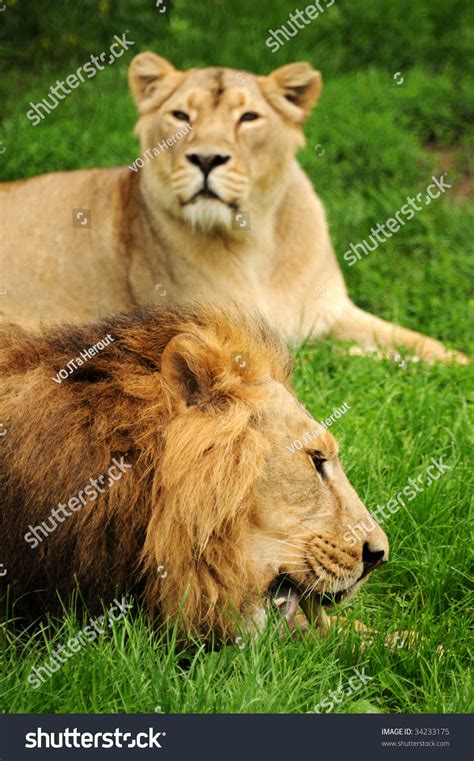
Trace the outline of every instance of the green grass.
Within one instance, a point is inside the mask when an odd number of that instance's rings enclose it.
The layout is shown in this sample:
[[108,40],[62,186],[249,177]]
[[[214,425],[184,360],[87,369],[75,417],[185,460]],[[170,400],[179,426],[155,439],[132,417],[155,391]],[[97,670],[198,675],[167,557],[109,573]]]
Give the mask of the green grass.
[[[473,96],[468,74],[468,2],[380,2],[341,1],[274,55],[265,46],[266,30],[281,25],[296,5],[280,0],[241,3],[239,14],[224,2],[176,2],[170,23],[142,3],[109,3],[109,12],[94,12],[97,2],[82,2],[53,15],[49,3],[37,3],[24,24],[25,2],[17,0],[0,17],[0,56],[10,63],[9,76],[0,80],[4,119],[0,134],[6,152],[0,155],[0,179],[7,180],[59,169],[128,163],[139,154],[132,130],[135,114],[126,86],[126,67],[133,53],[151,47],[183,66],[219,62],[261,72],[302,57],[321,69],[326,82],[323,97],[306,128],[307,146],[299,156],[326,205],[334,242],[352,296],[360,306],[472,352],[470,325],[473,211],[469,196],[459,193],[469,177]],[[83,625],[71,615],[34,634],[10,634],[0,644],[0,711],[22,712],[310,712],[332,690],[347,686],[355,665],[363,666],[371,681],[334,709],[343,712],[464,712],[472,710],[469,561],[473,527],[469,517],[470,437],[468,398],[472,380],[472,368],[397,364],[347,356],[335,342],[325,341],[297,353],[294,378],[298,396],[316,417],[325,418],[346,400],[351,410],[333,425],[347,473],[369,509],[386,502],[434,458],[442,457],[451,469],[384,524],[391,543],[391,563],[375,573],[345,614],[385,633],[411,628],[420,638],[414,650],[387,650],[379,638],[365,650],[355,634],[346,641],[334,634],[322,641],[281,640],[274,626],[256,641],[246,638],[217,652],[189,651],[186,664],[170,632],[161,639],[152,634],[141,617],[118,622],[109,633],[75,655],[39,689],[33,691],[26,680],[32,666],[41,665],[56,646],[67,641]],[[28,101],[43,98],[50,84],[108,45],[113,35],[127,29],[137,42],[134,51],[78,89],[36,129],[25,118]],[[348,269],[341,257],[349,242],[363,240],[372,225],[381,222],[446,169],[453,189],[421,212],[394,237],[358,265]],[[403,72],[402,86],[393,81],[395,71]]]
[[[418,712],[470,711],[469,654],[469,588],[467,560],[469,540],[468,499],[469,486],[468,437],[465,370],[411,365],[406,370],[393,364],[346,357],[333,345],[300,353],[295,372],[296,389],[311,411],[325,416],[346,400],[351,408],[333,427],[341,446],[343,462],[355,487],[369,508],[385,502],[425,468],[431,458],[443,457],[451,469],[383,524],[391,543],[391,562],[373,575],[353,604],[343,612],[384,633],[410,628],[421,638],[415,649],[387,650],[379,637],[369,649],[362,649],[357,635],[345,642],[333,635],[322,641],[281,640],[275,627],[254,642],[247,637],[217,653],[189,652],[191,664],[182,665],[183,653],[175,647],[171,633],[167,643],[152,635],[142,619],[116,623],[114,630],[72,657],[62,669],[36,691],[25,682],[32,667],[44,663],[50,651],[66,641],[84,625],[70,618],[33,637],[19,636],[15,645],[5,649],[0,685],[2,707],[10,711],[85,712],[153,712],[158,705],[165,712],[309,712],[329,691],[348,684],[354,666],[363,666],[372,681],[339,706],[339,711]],[[439,644],[445,649],[442,658],[435,655]]]

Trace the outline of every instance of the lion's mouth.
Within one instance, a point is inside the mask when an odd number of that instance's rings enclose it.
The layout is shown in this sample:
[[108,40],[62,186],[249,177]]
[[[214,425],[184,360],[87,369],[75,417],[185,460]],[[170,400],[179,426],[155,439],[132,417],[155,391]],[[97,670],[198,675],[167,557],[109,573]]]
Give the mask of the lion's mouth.
[[346,589],[333,593],[307,592],[287,574],[282,574],[275,578],[268,588],[268,594],[272,602],[277,608],[280,614],[292,630],[295,628],[297,612],[301,609],[309,623],[313,623],[318,611],[322,608],[329,608],[339,603],[353,591],[355,584]]

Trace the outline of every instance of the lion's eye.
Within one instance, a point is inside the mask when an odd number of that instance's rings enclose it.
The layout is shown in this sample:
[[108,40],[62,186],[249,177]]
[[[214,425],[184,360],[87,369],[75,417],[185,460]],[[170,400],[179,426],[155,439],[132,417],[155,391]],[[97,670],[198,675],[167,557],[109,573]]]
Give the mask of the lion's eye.
[[245,112],[240,118],[239,122],[252,121],[253,121],[259,118],[259,114],[255,112]]
[[191,120],[190,119],[189,115],[182,111],[177,110],[173,110],[172,113],[173,117],[174,117],[179,120],[188,122]]
[[318,473],[323,479],[328,477],[325,470],[324,465],[326,461],[319,451],[311,451],[308,453],[315,468]]

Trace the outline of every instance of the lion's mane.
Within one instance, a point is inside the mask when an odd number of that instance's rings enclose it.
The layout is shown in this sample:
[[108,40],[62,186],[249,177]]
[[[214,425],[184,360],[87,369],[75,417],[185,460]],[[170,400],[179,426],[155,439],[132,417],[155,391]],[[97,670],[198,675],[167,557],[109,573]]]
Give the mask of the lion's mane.
[[[268,445],[258,427],[265,410],[258,384],[270,375],[288,385],[289,363],[286,348],[259,317],[199,306],[145,310],[120,315],[83,327],[60,327],[37,336],[13,325],[0,329],[0,419],[7,433],[0,440],[0,559],[8,574],[1,581],[10,585],[18,615],[30,618],[48,610],[54,614],[79,585],[82,598],[91,611],[124,591],[136,595],[154,620],[178,619],[183,631],[230,635],[233,613],[246,614],[255,600],[260,587],[243,542],[251,520],[252,490],[268,454]],[[34,549],[23,539],[29,527],[38,525],[60,504],[66,503],[93,477],[106,473],[113,459],[121,458],[133,466],[116,483],[68,517]],[[114,340],[60,383],[52,381],[56,374],[83,351],[103,340],[108,333]],[[175,336],[184,336],[175,375],[164,377],[161,366],[164,349]],[[181,413],[174,410],[184,377],[188,403]]]

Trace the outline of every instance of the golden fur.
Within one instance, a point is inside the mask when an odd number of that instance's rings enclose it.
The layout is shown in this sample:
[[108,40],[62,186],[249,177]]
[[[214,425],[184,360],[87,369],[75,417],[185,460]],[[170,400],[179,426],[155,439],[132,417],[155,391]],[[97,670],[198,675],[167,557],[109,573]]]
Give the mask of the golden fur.
[[[364,542],[351,547],[342,537],[348,526],[370,518],[343,472],[333,436],[317,424],[298,402],[289,385],[290,364],[285,346],[258,315],[205,308],[154,310],[121,315],[84,327],[63,327],[36,336],[15,325],[0,328],[0,418],[8,431],[1,441],[0,480],[0,557],[8,573],[1,581],[12,586],[16,615],[30,618],[46,611],[57,612],[78,583],[85,601],[92,610],[118,593],[132,592],[143,602],[151,617],[180,622],[182,631],[232,635],[237,615],[252,624],[261,622],[269,584],[284,573],[308,593],[354,594],[367,572],[367,550],[374,554],[374,567],[388,555],[385,533],[376,525]],[[106,473],[114,457],[131,465],[121,478],[67,516],[36,546],[24,537],[44,521],[59,504],[68,505],[90,479]],[[59,384],[52,379],[69,361],[108,335],[114,339]],[[303,450],[292,453],[290,444],[298,437],[308,443]],[[317,470],[309,451],[324,462],[324,476]]]
[[[462,355],[449,353],[439,342],[384,321],[357,308],[350,299],[331,244],[324,208],[294,155],[304,143],[302,127],[322,91],[321,75],[307,63],[288,64],[265,76],[218,67],[179,71],[164,59],[149,52],[134,57],[129,72],[130,86],[140,117],[135,130],[140,139],[140,153],[151,155],[136,172],[129,168],[98,169],[54,173],[0,187],[0,274],[6,292],[1,299],[0,308],[5,318],[27,324],[89,320],[138,305],[162,305],[200,297],[249,301],[265,313],[272,324],[295,342],[328,334],[356,341],[364,347],[403,345],[426,359],[448,360],[452,356],[464,362]],[[198,158],[215,164],[208,176],[208,195],[198,194],[205,184]],[[74,209],[89,209],[91,226],[82,226],[83,217],[73,222]],[[250,225],[244,225],[242,214],[250,214]],[[152,149],[171,141],[155,155]]]

